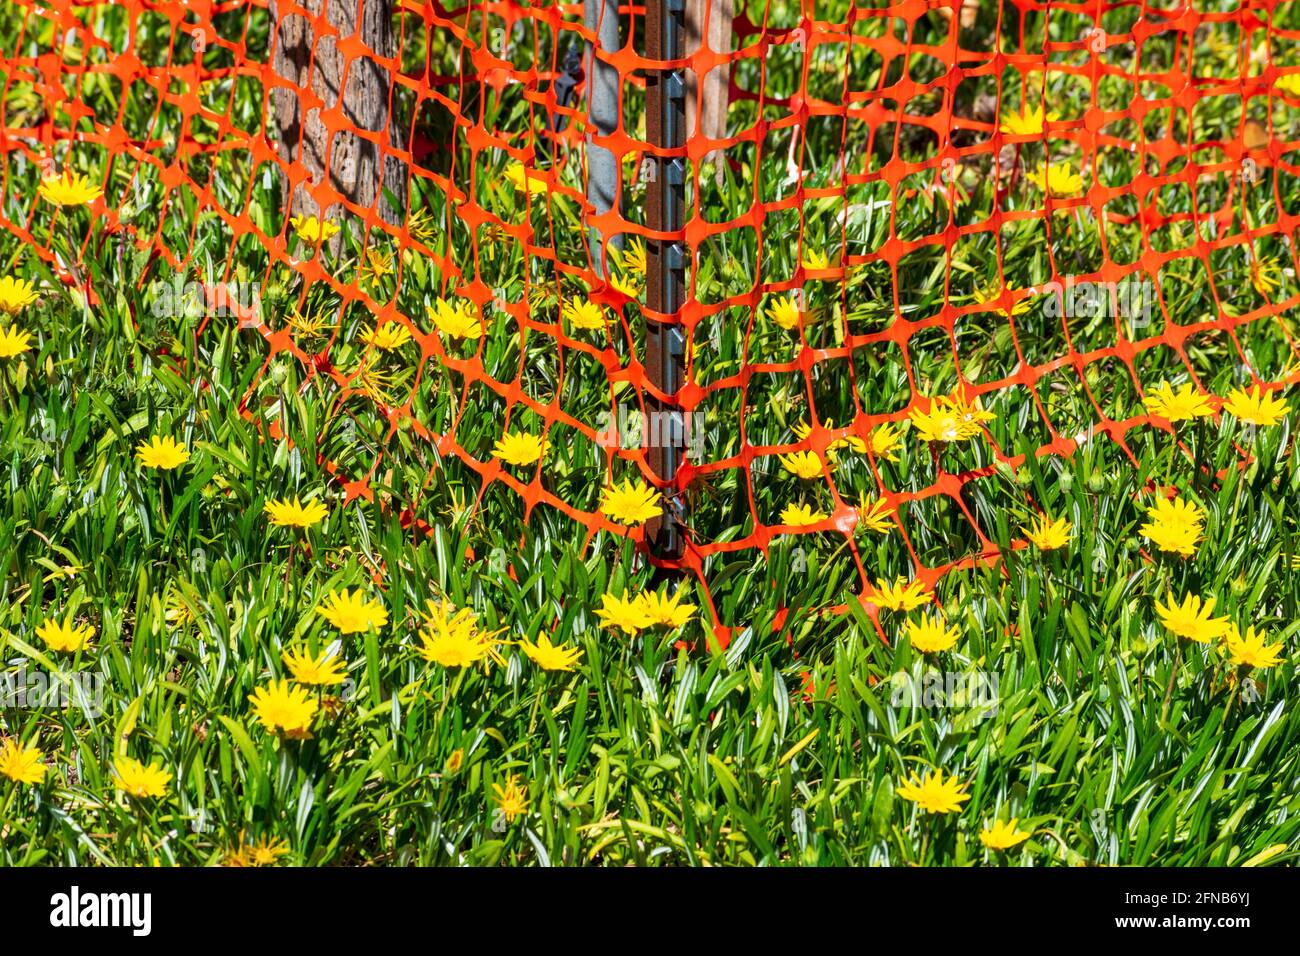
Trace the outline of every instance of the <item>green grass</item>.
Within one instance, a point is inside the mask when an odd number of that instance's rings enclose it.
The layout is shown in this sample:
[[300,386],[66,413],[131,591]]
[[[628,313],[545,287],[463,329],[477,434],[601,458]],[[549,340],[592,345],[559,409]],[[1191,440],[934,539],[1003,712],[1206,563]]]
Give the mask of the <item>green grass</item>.
[[[689,510],[697,540],[711,544],[700,575],[681,579],[701,614],[680,630],[629,637],[599,626],[601,595],[650,588],[654,574],[632,543],[543,504],[525,515],[521,495],[477,469],[505,428],[551,429],[539,486],[571,509],[593,512],[606,478],[637,474],[639,451],[605,452],[593,438],[612,402],[636,403],[636,389],[611,383],[602,359],[624,369],[643,351],[644,321],[632,302],[607,341],[554,331],[557,302],[588,291],[577,153],[556,174],[565,191],[529,203],[502,180],[508,155],[456,141],[457,183],[505,226],[472,234],[452,212],[435,161],[415,179],[416,245],[341,219],[345,235],[318,282],[198,201],[197,185],[270,238],[286,230],[278,180],[240,148],[240,130],[260,134],[261,89],[247,78],[214,80],[195,93],[234,128],[182,115],[149,86],[91,71],[77,88],[83,133],[117,124],[182,171],[185,186],[169,190],[159,169],[91,141],[58,147],[58,162],[102,177],[125,229],[35,203],[38,152],[27,142],[5,154],[5,204],[36,240],[0,233],[4,270],[39,284],[43,299],[14,320],[33,335],[33,351],[0,367],[0,668],[102,681],[102,714],[71,708],[0,708],[0,733],[42,748],[51,769],[39,787],[0,782],[0,860],[7,864],[220,863],[243,839],[284,841],[295,864],[1241,864],[1275,847],[1270,863],[1294,862],[1300,825],[1300,719],[1288,700],[1296,678],[1300,473],[1292,453],[1297,416],[1248,434],[1229,415],[1169,431],[1144,423],[1085,443],[1069,456],[1036,454],[1055,438],[1142,414],[1139,388],[1195,379],[1208,393],[1291,374],[1295,240],[1278,225],[1300,205],[1300,184],[1283,159],[1244,186],[1222,167],[1198,173],[1195,192],[1172,181],[1189,163],[1224,164],[1212,145],[1166,162],[1122,144],[1231,139],[1248,118],[1293,138],[1300,113],[1284,96],[1205,96],[1190,116],[1165,109],[1110,124],[1096,154],[1084,153],[1075,128],[1020,148],[1023,168],[1066,157],[1093,183],[1122,188],[1143,170],[1162,179],[1147,195],[1120,188],[1100,219],[1087,204],[965,232],[946,254],[939,232],[986,223],[997,202],[992,131],[970,134],[951,198],[931,192],[933,167],[890,185],[874,177],[892,158],[931,163],[939,140],[916,125],[814,116],[797,162],[812,196],[750,229],[723,225],[787,194],[788,130],[731,148],[720,180],[706,170],[694,209],[720,230],[700,243],[690,277],[702,311],[687,355],[708,434]],[[774,455],[795,445],[795,423],[890,416],[961,383],[989,384],[990,435],[933,456],[909,433],[896,462],[841,452],[833,480],[850,506],[884,491],[899,498],[903,532],[779,535],[767,550],[724,547],[772,524],[793,499],[831,507],[830,486],[785,476]],[[1162,294],[1152,326],[1122,331],[1113,320],[1067,320],[1082,367],[1042,368],[1068,352],[1061,323],[1035,305],[1012,322],[976,302],[983,287],[1024,289],[1181,249],[1149,277]],[[469,607],[511,641],[545,636],[584,649],[577,672],[546,674],[509,646],[506,666],[445,670],[416,654],[418,615],[431,598]],[[346,694],[306,741],[277,740],[256,722],[247,696],[283,671],[284,648],[335,646],[349,667]],[[426,306],[474,280],[509,307],[489,311],[485,339],[421,363],[417,344],[377,355],[359,336],[389,304],[427,332]],[[257,284],[269,329],[283,329],[295,311],[331,327],[294,332],[298,358],[228,318],[154,312],[179,262],[186,274]],[[1216,612],[1284,643],[1283,665],[1237,675],[1217,645],[1178,644],[1153,609],[1171,591],[1217,597]],[[937,581],[935,601],[962,636],[954,650],[924,660],[901,635],[902,614],[864,611],[856,553],[870,581],[957,565]],[[35,94],[33,58],[53,45],[53,22],[16,4],[0,15],[7,128],[72,121]],[[826,103],[858,91],[944,75],[934,56],[893,59],[813,45],[808,90]],[[1206,537],[1190,560],[1155,553],[1138,534],[1155,487],[1176,487],[1207,511]],[[996,677],[997,711],[898,704],[898,673]],[[961,38],[966,50],[1072,41],[1087,24],[1054,13],[996,27],[987,14]],[[521,146],[532,121],[520,89],[470,86],[458,109]],[[381,598],[390,620],[380,632],[341,638],[313,609],[342,586]],[[896,792],[908,775],[938,768],[962,781],[970,797],[959,815],[924,815]],[[261,514],[269,498],[321,494],[332,512],[300,545]],[[803,341],[820,352],[807,374],[793,365],[804,345],[760,315],[774,297],[802,284],[811,307]],[[165,798],[133,801],[114,789],[110,763],[124,752],[175,775]],[[802,60],[787,50],[738,64],[740,88],[789,96]],[[162,17],[141,15],[134,52],[157,69],[195,55]],[[48,652],[34,632],[44,619],[70,615],[97,628],[92,648],[74,656]],[[1118,46],[1104,55],[1120,71],[1156,73],[1179,61],[1177,38],[1159,33],[1138,52]],[[129,14],[108,6],[86,13],[109,48],[84,44],[69,65],[107,63],[126,41]],[[151,433],[182,438],[194,456],[176,473],[139,470],[132,450]],[[1060,553],[1012,549],[1037,510],[1072,521],[1075,539]],[[1020,103],[1022,79],[1011,69],[961,83],[954,108],[972,116],[982,95]],[[1196,36],[1197,75],[1237,78],[1239,53],[1209,26]],[[219,14],[216,32],[264,58],[268,16],[260,10]],[[1172,94],[1154,81],[1107,75],[1095,91],[1102,110]],[[1089,84],[1053,71],[1047,96],[1066,122],[1089,109]],[[1014,816],[1032,838],[1001,856],[977,839],[985,823]],[[786,115],[782,104],[737,99],[728,118],[734,131]],[[529,791],[528,813],[503,821],[492,790],[517,774]],[[798,264],[809,248],[847,265],[844,277],[804,280]],[[1003,197],[1004,211],[1043,210],[1044,196],[1023,179]],[[403,263],[402,278],[364,276],[358,263],[373,248]],[[391,424],[355,376],[378,369],[383,402],[408,409]],[[941,469],[970,476],[957,498],[928,494]],[[53,271],[55,253],[96,291],[94,305]],[[948,26],[933,11],[916,23],[916,42],[939,43]],[[367,476],[372,497],[347,501],[330,465],[345,479]],[[435,37],[435,74],[455,74],[457,48]],[[424,67],[425,48],[406,20],[404,67]],[[1276,259],[1279,288],[1261,293],[1250,267]],[[833,158],[843,149],[859,174],[837,192]],[[532,65],[532,33],[509,44],[515,69]],[[1131,366],[1108,354],[1122,332],[1140,344]],[[1248,321],[1199,326],[1176,351],[1167,333],[1231,315]],[[217,44],[203,55],[210,70],[234,65],[235,53]],[[775,4],[768,28],[794,27],[797,8]],[[1131,30],[1136,9],[1106,14],[1111,33]],[[1300,12],[1282,4],[1271,28],[1296,30]],[[996,565],[976,563],[984,536],[1004,554]],[[878,38],[901,24],[861,21],[858,35]],[[929,92],[905,112],[925,116],[943,105]],[[844,20],[845,3],[818,4],[819,19]],[[1134,217],[1150,204],[1166,219],[1153,230]],[[342,384],[309,361],[325,348]],[[520,229],[549,254],[528,253],[508,229]],[[1012,380],[1024,363],[1044,370],[1032,385]],[[639,221],[641,194],[628,184],[629,221]],[[921,245],[893,261],[890,237]],[[635,131],[642,105],[630,95],[626,123]]]

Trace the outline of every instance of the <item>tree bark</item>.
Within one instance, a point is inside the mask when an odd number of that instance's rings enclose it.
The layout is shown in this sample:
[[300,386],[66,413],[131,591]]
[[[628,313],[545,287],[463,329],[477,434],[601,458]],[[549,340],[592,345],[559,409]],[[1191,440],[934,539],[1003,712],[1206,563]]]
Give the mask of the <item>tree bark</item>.
[[[711,139],[721,139],[727,137],[727,113],[729,102],[730,63],[716,66],[705,74],[702,81],[694,69],[686,70],[686,128],[688,136],[702,135]],[[731,53],[733,31],[734,0],[686,0],[685,52],[688,56],[697,52],[707,39],[708,49],[715,53]],[[722,150],[713,150],[705,158],[715,162],[721,177]]]
[[[378,218],[395,226],[403,221],[407,196],[407,170],[394,153],[406,140],[391,117],[392,83],[388,68],[379,61],[393,58],[392,0],[295,0],[271,0],[271,15],[276,24],[271,69],[293,87],[276,87],[272,93],[274,126],[282,158],[295,166],[285,181],[291,215],[335,216],[340,199],[366,210],[377,209]],[[389,189],[398,204],[395,209],[380,189]],[[323,29],[317,34],[317,25],[334,27],[338,36]]]
[[[608,148],[593,143],[594,134],[606,136],[615,132],[619,126],[621,77],[617,68],[597,59],[592,42],[586,44],[584,70],[586,79],[589,131],[586,138],[587,180],[587,196],[598,216],[614,208],[619,199],[619,179],[618,158]],[[584,21],[586,28],[597,33],[599,47],[604,52],[611,53],[619,49],[619,0],[584,0]],[[589,236],[590,252],[594,270],[603,276],[608,276],[606,264],[606,240],[615,249],[621,251],[623,243],[622,235],[606,236],[597,227],[591,227]]]

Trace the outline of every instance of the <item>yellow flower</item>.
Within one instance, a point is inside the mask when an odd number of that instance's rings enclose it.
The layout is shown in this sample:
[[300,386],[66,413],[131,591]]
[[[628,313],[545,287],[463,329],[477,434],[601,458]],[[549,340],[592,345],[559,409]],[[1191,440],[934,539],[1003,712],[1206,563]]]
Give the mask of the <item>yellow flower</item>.
[[43,178],[38,191],[40,197],[53,204],[61,206],[86,205],[103,195],[102,189],[92,184],[84,175],[66,170],[60,175],[51,175]]
[[826,520],[830,516],[808,505],[792,503],[786,506],[780,514],[780,524],[793,527],[810,526]]
[[365,258],[361,268],[362,275],[374,280],[380,279],[393,272],[393,260],[391,254],[384,250],[374,248],[366,249]]
[[496,656],[492,645],[472,627],[467,629],[456,627],[444,630],[428,629],[420,631],[421,646],[417,650],[424,659],[432,663],[436,663],[445,668],[454,668],[470,666],[481,662],[485,663]]
[[448,601],[431,599],[426,601],[426,611],[421,614],[427,626],[434,630],[461,629],[473,630],[477,628],[477,614],[470,608],[458,609]]
[[583,652],[581,648],[574,646],[573,647],[552,645],[546,635],[539,635],[535,644],[523,639],[519,643],[519,647],[527,657],[544,670],[551,671],[571,671],[579,661]]
[[[438,234],[441,224],[430,209],[422,207],[411,211],[407,219],[406,230],[417,241],[427,246],[431,244],[434,237]],[[403,253],[403,260],[406,261],[414,250],[406,249]]]
[[305,313],[296,307],[286,318],[288,327],[300,336],[305,338],[320,337],[325,335],[336,327],[332,314],[325,309],[312,310],[308,309]]
[[70,653],[85,648],[95,633],[94,628],[89,626],[73,626],[70,617],[66,623],[53,618],[48,618],[36,630],[36,634],[51,650]]
[[1053,163],[1047,165],[1041,170],[1028,173],[1027,178],[1042,190],[1055,198],[1067,198],[1078,194],[1084,190],[1084,180],[1069,163]]
[[935,653],[950,649],[954,646],[960,635],[957,628],[947,626],[941,615],[923,616],[919,621],[910,619],[905,622],[905,632],[913,648],[923,654]]
[[871,434],[871,449],[876,457],[893,462],[898,462],[898,452],[901,448],[903,441],[901,433],[907,422],[897,427],[892,423],[883,423],[875,428]]
[[544,195],[547,189],[547,181],[543,174],[531,168],[525,167],[523,163],[517,161],[509,163],[504,172],[504,176],[517,192],[530,193],[532,198]]
[[1160,497],[1148,512],[1148,522],[1139,528],[1139,533],[1152,542],[1159,550],[1188,557],[1195,553],[1196,546],[1203,536],[1204,513],[1194,504],[1176,496],[1172,500]]
[[293,739],[307,739],[311,737],[310,725],[318,709],[318,703],[305,688],[292,686],[288,680],[272,680],[269,686],[259,687],[248,698],[254,709],[256,716],[268,732],[280,734]]
[[30,350],[30,334],[13,327],[6,329],[0,328],[0,358],[6,359],[14,357]]
[[934,774],[928,775],[922,779],[914,772],[909,779],[897,788],[898,795],[916,804],[923,810],[930,813],[960,812],[962,803],[970,799],[955,776],[944,779],[942,770],[935,770]]
[[931,602],[934,596],[924,583],[916,580],[908,582],[900,576],[891,586],[885,579],[878,579],[872,594],[869,595],[870,600],[877,605],[890,610],[907,612]]
[[960,388],[950,395],[945,397],[945,401],[962,423],[964,428],[972,435],[979,433],[981,425],[985,422],[994,420],[996,416],[992,413],[983,409],[977,396],[973,403],[967,399],[964,389]]
[[44,755],[39,748],[23,746],[17,739],[5,738],[0,743],[0,774],[19,784],[40,784],[44,779],[48,769],[43,761]]
[[601,306],[589,300],[585,300],[578,296],[574,296],[562,305],[561,317],[575,329],[586,330],[604,329],[608,323]]
[[626,276],[612,275],[609,279],[610,286],[631,299],[637,299],[641,296],[640,277],[635,275]]
[[774,299],[769,305],[766,312],[769,319],[785,330],[791,331],[799,327],[801,320],[802,314],[793,296],[787,297],[782,296]]
[[375,600],[367,600],[363,592],[358,588],[354,593],[345,588],[340,591],[331,592],[316,610],[321,615],[343,634],[363,633],[373,628],[377,630],[385,627],[389,614],[383,604]]
[[893,518],[894,512],[882,499],[878,498],[863,504],[858,510],[858,520],[859,526],[878,533],[888,533],[893,530],[894,526]]
[[635,237],[627,239],[624,250],[618,256],[619,263],[625,275],[644,276],[647,270],[647,251],[644,241]]
[[169,625],[178,628],[183,627],[195,620],[194,613],[178,591],[169,585],[168,591],[165,597],[164,606],[164,616]]
[[1274,83],[1275,89],[1295,97],[1300,97],[1300,72],[1289,72],[1281,75],[1277,77]]
[[288,841],[280,840],[272,840],[265,833],[256,844],[249,845],[247,849],[247,856],[252,866],[258,867],[275,865],[279,858],[289,853]]
[[329,240],[341,230],[335,222],[318,220],[315,215],[305,217],[299,216],[290,218],[290,223],[298,237],[306,243],[314,244]]
[[1040,550],[1044,551],[1057,549],[1067,546],[1071,540],[1072,524],[1065,518],[1049,519],[1047,515],[1038,515],[1031,527],[1022,527],[1022,532],[1030,542]]
[[621,598],[612,592],[605,593],[602,597],[602,607],[594,612],[596,616],[606,628],[622,630],[629,635],[636,635],[641,629],[651,626],[653,622],[645,602],[641,597],[629,598],[625,588]]
[[1215,598],[1211,597],[1202,604],[1201,598],[1193,594],[1186,595],[1181,605],[1176,603],[1171,591],[1168,597],[1168,606],[1156,602],[1157,614],[1164,626],[1178,636],[1200,643],[1205,643],[1226,633],[1230,624],[1228,618],[1214,618],[1210,616],[1215,606]]
[[296,495],[292,502],[287,499],[269,501],[264,506],[264,512],[269,515],[272,523],[277,526],[307,528],[323,520],[328,513],[327,507],[318,500],[311,500],[304,506]]
[[133,758],[121,756],[114,761],[115,787],[136,798],[160,797],[165,795],[172,775],[155,762],[151,762],[148,766]]
[[1282,267],[1276,258],[1269,257],[1252,264],[1251,269],[1251,279],[1252,285],[1262,298],[1269,299],[1272,295],[1281,285],[1283,280]]
[[189,451],[172,437],[160,437],[155,435],[146,441],[141,441],[137,447],[136,452],[140,465],[145,468],[172,470],[184,464],[190,457]]
[[428,307],[428,314],[438,331],[447,336],[458,339],[464,339],[481,336],[483,331],[482,325],[472,305],[462,299],[454,303],[439,297],[432,306]]
[[[827,452],[832,455],[837,451],[847,448],[856,453],[865,454],[867,446],[865,441],[856,435],[848,435],[832,440],[827,447]],[[808,423],[801,421],[793,426],[793,431],[797,438],[804,440],[811,436],[812,428]],[[833,420],[828,418],[823,425],[828,430],[834,430],[836,426]]]
[[500,784],[493,784],[493,790],[497,804],[502,814],[508,822],[512,822],[518,817],[526,813],[528,808],[528,797],[527,788],[522,784],[521,779],[518,775],[512,775],[507,780],[504,787]]
[[344,683],[346,670],[342,661],[328,651],[322,651],[316,658],[302,650],[282,651],[282,660],[290,672],[294,681],[300,684],[315,686],[337,685]]
[[601,494],[600,511],[612,521],[629,526],[639,525],[660,514],[662,509],[660,494],[638,477],[634,480],[629,478],[621,486],[617,483],[603,489]]
[[[974,294],[974,301],[978,304],[985,305],[1000,297],[1002,293],[1001,288],[995,285],[979,287]],[[1036,297],[1032,294],[1015,300],[1011,310],[1011,316],[1019,316],[1029,311],[1032,307]],[[999,306],[990,306],[988,310],[1005,318],[1009,317],[1006,309]],[[1011,288],[1007,292],[1016,293],[1023,290]]]
[[364,332],[362,337],[365,342],[383,351],[392,351],[411,341],[412,337],[410,329],[400,322],[390,321],[376,326],[371,330]]
[[818,270],[831,268],[832,265],[827,254],[819,250],[805,250],[802,263],[802,267],[807,270]]
[[495,444],[492,455],[511,465],[524,466],[537,462],[545,452],[546,443],[541,437],[525,432],[518,433],[506,433]]
[[447,668],[470,666],[482,662],[485,666],[491,661],[504,662],[493,646],[492,638],[499,632],[485,633],[479,630],[476,614],[468,608],[457,611],[447,602],[438,603],[432,601],[428,603],[429,613],[425,616],[426,626],[420,633],[421,647],[417,650],[424,659]]
[[1223,406],[1224,411],[1245,423],[1260,426],[1272,426],[1291,410],[1285,400],[1274,398],[1272,392],[1264,392],[1258,384],[1249,392],[1241,388],[1233,390],[1229,395]]
[[1004,134],[1037,136],[1042,135],[1045,129],[1045,120],[1054,122],[1059,119],[1059,114],[1055,112],[1048,113],[1045,118],[1043,107],[1037,104],[1027,104],[1021,113],[1008,112],[1003,114],[999,130]]
[[664,626],[674,630],[690,621],[697,611],[697,606],[690,603],[682,603],[686,593],[685,588],[680,588],[671,595],[654,591],[644,592],[637,597],[645,614],[648,626]]
[[979,432],[978,426],[972,429],[965,421],[960,411],[945,398],[940,397],[931,401],[929,409],[924,412],[914,406],[909,412],[909,419],[917,431],[918,436],[922,441],[951,443],[967,440]]
[[1224,634],[1225,646],[1234,664],[1238,666],[1266,669],[1282,663],[1281,653],[1283,646],[1281,642],[1269,645],[1265,645],[1265,636],[1257,633],[1254,627],[1249,627],[1244,638],[1234,623],[1230,624]]
[[[867,449],[867,442],[856,435],[850,434],[833,440],[828,446],[827,451],[833,453],[848,448],[852,453],[865,454]],[[882,432],[889,432],[891,428],[890,424],[885,424],[871,433],[872,449],[877,451],[876,447],[880,442]],[[832,419],[827,419],[825,428],[832,429],[836,427]]]
[[1175,392],[1169,382],[1161,382],[1144,400],[1144,405],[1150,413],[1163,418],[1172,423],[1210,415],[1213,411],[1207,396],[1196,393],[1191,383],[1186,383]]
[[1028,839],[1033,834],[1017,829],[1018,818],[1012,818],[1008,821],[996,821],[985,826],[979,836],[981,843],[988,849],[998,851],[1012,848]]
[[38,298],[35,287],[27,280],[10,276],[0,278],[0,311],[11,315],[15,314]]
[[280,858],[290,852],[287,842],[283,840],[272,840],[266,833],[255,843],[244,843],[243,833],[241,831],[239,848],[227,852],[224,865],[235,867],[255,867],[274,866]]
[[782,465],[786,471],[802,479],[812,479],[821,476],[823,471],[820,457],[814,452],[798,452],[779,456]]

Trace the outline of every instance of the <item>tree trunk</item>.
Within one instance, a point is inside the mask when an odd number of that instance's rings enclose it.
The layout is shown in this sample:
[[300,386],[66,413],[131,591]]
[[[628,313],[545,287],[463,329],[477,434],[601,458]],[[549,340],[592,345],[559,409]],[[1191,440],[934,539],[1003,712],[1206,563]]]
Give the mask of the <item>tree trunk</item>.
[[[730,63],[716,66],[705,74],[702,82],[694,69],[686,70],[686,128],[688,137],[702,135],[711,139],[721,139],[727,137],[727,113],[729,102]],[[732,53],[734,0],[686,0],[685,54],[689,56],[697,52],[706,38],[708,50],[719,54]],[[718,176],[722,174],[723,151],[715,149],[704,160],[716,162]],[[696,124],[697,114],[700,120],[698,130]]]
[[[584,70],[586,79],[589,130],[586,138],[587,194],[596,215],[602,215],[612,210],[619,199],[619,179],[618,158],[608,149],[593,142],[594,135],[606,136],[615,132],[619,126],[621,77],[617,68],[597,59],[592,43],[586,43]],[[587,29],[596,32],[600,49],[605,52],[616,52],[620,45],[618,0],[584,0],[584,23]],[[602,276],[608,276],[606,264],[606,243],[621,252],[623,241],[622,235],[605,236],[600,229],[592,226],[589,237],[591,258],[594,270]]]
[[[312,16],[287,12],[282,18],[276,9],[284,0],[271,0],[271,15],[276,24],[271,68],[293,88],[277,87],[272,91],[274,125],[281,157],[294,165],[285,182],[290,214],[334,218],[342,201],[353,204],[362,218],[377,207],[378,218],[393,225],[402,223],[407,199],[407,170],[394,153],[406,139],[391,118],[392,83],[388,68],[378,61],[393,58],[392,0],[297,0]],[[316,33],[317,22],[334,27],[338,35]],[[391,191],[399,207],[394,208],[381,192],[381,186]],[[356,50],[358,44],[374,56]]]

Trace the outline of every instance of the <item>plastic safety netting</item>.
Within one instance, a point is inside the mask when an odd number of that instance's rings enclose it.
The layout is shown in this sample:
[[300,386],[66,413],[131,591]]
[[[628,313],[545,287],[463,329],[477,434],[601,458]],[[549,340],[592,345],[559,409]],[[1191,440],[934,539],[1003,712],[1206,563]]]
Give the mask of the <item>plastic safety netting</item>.
[[[1242,385],[1294,380],[1290,309],[1297,303],[1293,151],[1300,119],[1300,17],[1291,4],[1185,3],[687,2],[687,145],[672,151],[649,142],[646,113],[645,6],[482,2],[463,7],[369,0],[96,4],[22,0],[4,10],[19,40],[3,53],[2,224],[76,286],[84,277],[52,241],[68,225],[36,201],[36,183],[55,169],[86,173],[105,193],[93,206],[103,226],[75,237],[87,256],[114,242],[138,257],[153,301],[194,281],[203,291],[205,336],[233,328],[261,339],[265,360],[239,400],[278,437],[285,376],[299,389],[328,384],[330,416],[312,437],[349,496],[392,500],[418,526],[455,496],[520,516],[503,541],[544,520],[586,536],[644,536],[601,513],[600,489],[638,477],[659,488],[689,529],[683,558],[724,637],[744,610],[718,593],[736,565],[776,556],[798,575],[812,568],[835,606],[901,574],[933,584],[949,570],[993,559],[1039,502],[1005,470],[1080,450],[1136,465],[1135,435],[1173,431],[1142,399],[1167,380],[1203,391],[1227,361]],[[650,467],[655,386],[645,364],[647,322],[681,327],[685,461],[669,482]],[[646,309],[646,243],[679,238],[685,247],[686,302],[673,316]],[[653,157],[684,159],[686,228],[669,237],[647,227]],[[527,447],[493,456],[508,435],[541,437],[546,451],[532,462]],[[608,209],[591,199],[590,180],[602,162],[614,181]],[[115,290],[85,289],[92,304]]]

